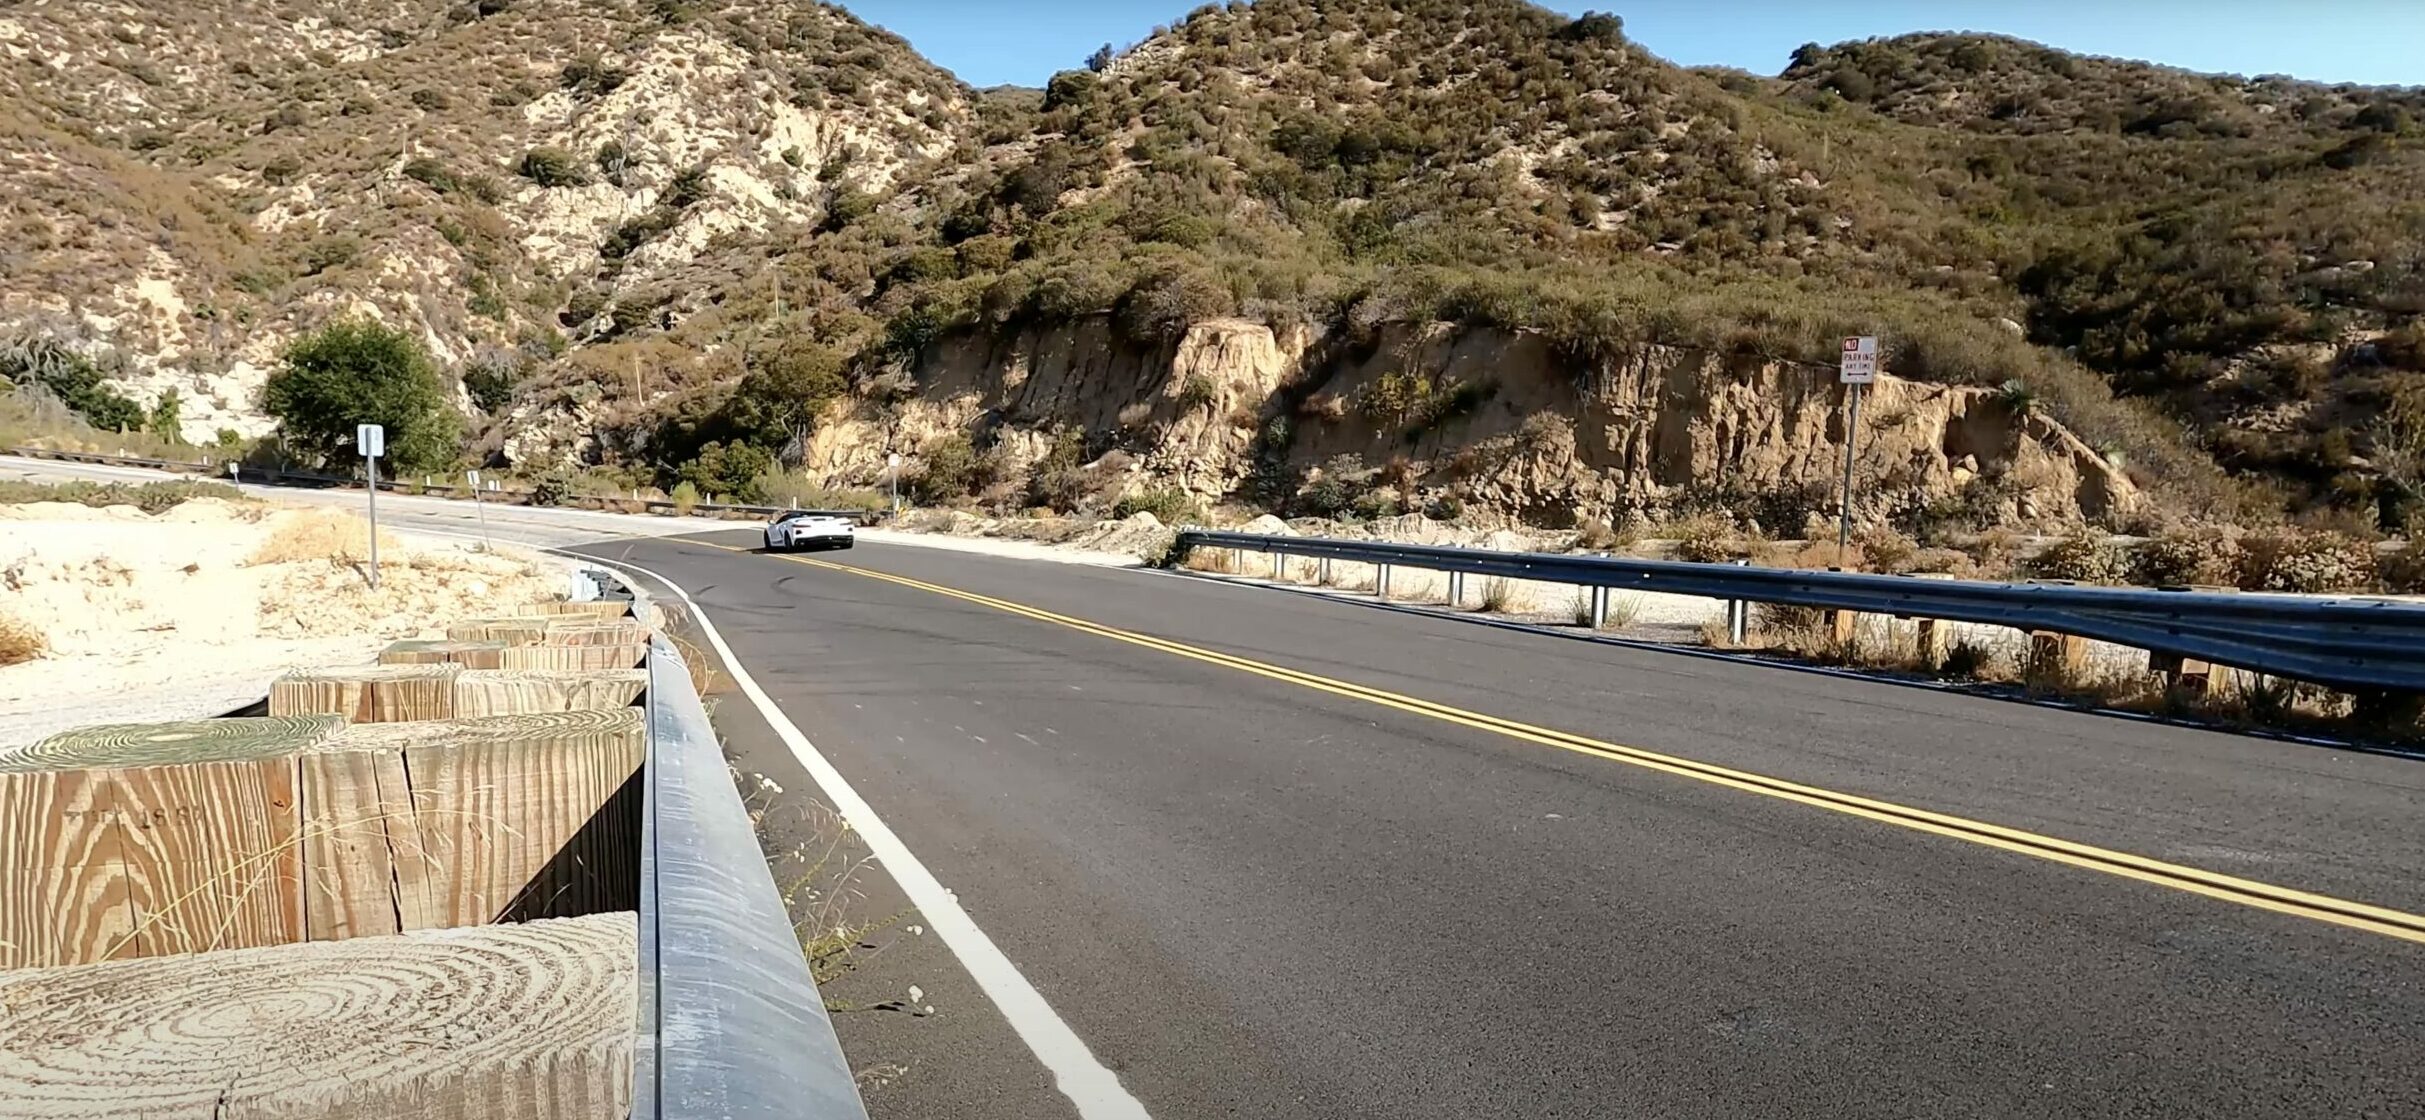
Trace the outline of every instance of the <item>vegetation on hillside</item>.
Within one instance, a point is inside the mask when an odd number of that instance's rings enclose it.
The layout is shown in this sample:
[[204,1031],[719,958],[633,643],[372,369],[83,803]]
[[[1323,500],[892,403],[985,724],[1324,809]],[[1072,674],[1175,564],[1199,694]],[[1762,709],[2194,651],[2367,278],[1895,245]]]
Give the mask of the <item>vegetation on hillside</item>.
[[[1675,68],[1630,42],[1615,15],[1563,16],[1514,0],[1277,0],[1205,6],[1126,51],[1099,51],[1035,90],[971,91],[839,8],[716,0],[385,0],[302,22],[291,0],[212,0],[205,23],[110,3],[111,20],[29,16],[29,53],[0,60],[0,157],[28,202],[0,200],[9,275],[87,301],[156,273],[176,281],[183,312],[140,304],[129,323],[179,315],[175,361],[199,375],[229,368],[252,333],[299,334],[357,300],[439,346],[477,413],[470,455],[503,455],[516,414],[576,411],[597,429],[589,452],[636,479],[736,497],[763,489],[837,399],[911,393],[918,357],[940,338],[1109,316],[1126,345],[1151,351],[1205,318],[1236,315],[1358,343],[1392,320],[1432,318],[1545,332],[1578,364],[1654,341],[1760,358],[1831,362],[1838,335],[1881,333],[1893,373],[1999,390],[2060,420],[2161,495],[2167,513],[2245,521],[2322,508],[2351,531],[2404,531],[2425,506],[2425,93],[2201,76],[1982,36],[1924,35],[1802,49],[1781,78]],[[995,488],[1020,501],[1070,493],[1074,464],[1007,481],[982,432],[923,463],[922,492]],[[1402,427],[1455,399],[1403,395],[1369,404]],[[158,422],[100,401],[96,423]],[[413,454],[450,458],[436,426]],[[1098,433],[1062,457],[1107,451]]]
[[278,420],[284,447],[327,465],[350,466],[360,454],[355,441],[360,425],[377,424],[384,427],[385,456],[392,471],[416,472],[450,469],[460,452],[460,420],[447,402],[432,360],[418,341],[404,332],[362,320],[340,320],[294,342],[264,388],[264,409]]

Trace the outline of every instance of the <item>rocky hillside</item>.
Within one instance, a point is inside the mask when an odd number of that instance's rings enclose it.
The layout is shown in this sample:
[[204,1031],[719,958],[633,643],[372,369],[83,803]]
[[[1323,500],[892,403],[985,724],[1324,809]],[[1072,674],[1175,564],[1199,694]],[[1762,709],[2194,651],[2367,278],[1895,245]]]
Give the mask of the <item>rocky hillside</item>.
[[728,262],[817,226],[838,202],[857,206],[948,154],[971,121],[965,90],[893,39],[825,6],[493,0],[326,5],[217,0],[162,9],[119,3],[17,3],[0,8],[0,160],[14,189],[2,196],[0,318],[16,333],[41,332],[98,357],[141,404],[177,390],[188,438],[268,430],[254,396],[277,352],[298,330],[357,311],[415,328],[442,363],[510,381],[572,348],[664,325],[618,309],[617,293],[649,287],[707,260]]
[[126,4],[0,3],[0,167],[25,188],[0,199],[0,334],[65,341],[148,405],[175,387],[188,437],[264,431],[252,392],[294,332],[351,311],[410,326],[463,382],[474,456],[534,471],[569,465],[734,493],[783,463],[835,485],[873,482],[888,450],[918,456],[913,472],[1002,503],[1095,504],[1166,488],[1278,507],[1455,505],[1553,523],[1719,508],[1798,532],[1842,447],[1825,368],[1842,333],[1882,333],[1898,376],[1870,519],[1904,524],[2261,517],[2321,506],[2401,529],[2425,483],[2425,108],[2415,92],[2209,78],[1983,37],[1929,36],[1804,49],[1781,78],[1677,69],[1629,42],[1615,17],[1566,18],[1513,0],[1279,1],[1201,8],[1161,34],[1034,90],[970,91],[891,38],[819,3],[214,0],[162,16]]

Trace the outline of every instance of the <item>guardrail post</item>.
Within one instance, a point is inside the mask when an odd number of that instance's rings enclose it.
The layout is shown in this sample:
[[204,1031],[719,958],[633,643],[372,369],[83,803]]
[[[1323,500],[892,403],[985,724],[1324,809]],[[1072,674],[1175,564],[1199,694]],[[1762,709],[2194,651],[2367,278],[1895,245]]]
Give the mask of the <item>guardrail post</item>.
[[1452,571],[1448,575],[1448,605],[1452,608],[1461,608],[1464,600],[1464,573]]
[[1386,564],[1378,564],[1376,568],[1376,580],[1375,585],[1376,597],[1384,602],[1388,599],[1388,586],[1390,567]]
[[1604,627],[1608,616],[1610,593],[1608,587],[1589,587],[1589,625],[1594,631]]
[[1317,584],[1326,586],[1330,584],[1332,579],[1331,566],[1331,560],[1326,555],[1318,560],[1316,579]]
[[1928,618],[1915,619],[1915,655],[1921,667],[1932,672],[1944,664],[1950,652],[1950,638],[1953,625],[1943,620]]

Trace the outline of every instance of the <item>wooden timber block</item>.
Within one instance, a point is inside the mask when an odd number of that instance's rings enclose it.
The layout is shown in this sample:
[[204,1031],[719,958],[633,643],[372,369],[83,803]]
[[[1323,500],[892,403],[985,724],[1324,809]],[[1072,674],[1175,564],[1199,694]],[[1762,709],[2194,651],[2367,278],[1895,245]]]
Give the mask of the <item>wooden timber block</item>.
[[1955,624],[1939,619],[1921,618],[1916,620],[1915,633],[1915,656],[1918,663],[1927,670],[1934,671],[1946,662],[1950,651],[1950,636]]
[[451,624],[446,629],[447,639],[461,641],[500,641],[509,646],[535,644],[541,641],[554,618],[545,616],[473,619]]
[[18,1120],[477,1120],[509,1116],[534,1120],[621,1120],[630,1113],[636,980],[636,918],[630,912],[587,917],[25,971],[0,975],[0,1114]]
[[22,770],[0,773],[0,969],[50,966],[290,942],[302,936],[295,766],[287,757],[123,768]]
[[455,677],[465,670],[454,664],[407,664],[292,671],[272,681],[267,706],[271,716],[325,713],[341,715],[355,722],[386,722],[450,718],[455,715]]
[[2203,695],[2211,693],[2220,675],[2210,662],[2175,653],[2150,651],[2149,669],[2163,678],[2167,687],[2191,695]]
[[631,616],[629,600],[591,600],[587,601],[567,601],[536,604],[526,609],[528,613],[535,615],[582,617],[608,621],[627,619]]
[[607,645],[544,645],[505,647],[498,665],[489,667],[511,670],[585,670],[628,669],[642,664],[650,648],[645,644]]
[[2029,652],[2026,671],[2029,683],[2057,687],[2076,681],[2087,663],[2088,641],[2076,636],[2038,630],[2029,634]]
[[641,800],[638,778],[645,753],[645,719],[639,708],[620,708],[357,726],[297,760],[302,801],[304,925],[311,940],[327,940],[509,920],[570,916],[636,907]]
[[637,669],[578,671],[550,670],[466,670],[455,679],[454,716],[466,717],[624,707],[636,703],[647,685],[647,670]]
[[650,636],[646,627],[632,621],[586,621],[563,621],[549,627],[540,641],[544,645],[622,645],[645,644]]
[[379,663],[384,665],[407,664],[455,664],[470,668],[492,669],[505,667],[503,654],[508,647],[501,641],[405,640],[390,644],[379,656]]

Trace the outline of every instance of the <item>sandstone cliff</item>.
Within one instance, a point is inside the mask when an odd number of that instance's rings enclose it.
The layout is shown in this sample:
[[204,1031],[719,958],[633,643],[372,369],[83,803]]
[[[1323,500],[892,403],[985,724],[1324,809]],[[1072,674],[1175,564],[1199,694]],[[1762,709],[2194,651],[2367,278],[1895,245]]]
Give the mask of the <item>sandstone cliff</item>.
[[[894,403],[850,402],[818,429],[805,448],[803,467],[829,484],[879,483],[887,453],[911,454],[947,433],[968,432],[1013,467],[1034,463],[1056,428],[1083,430],[1090,455],[1129,474],[1106,490],[1173,484],[1212,500],[1278,476],[1288,489],[1358,464],[1381,472],[1417,508],[1447,499],[1478,512],[1545,526],[1722,508],[1789,535],[1829,508],[1845,447],[1840,391],[1832,370],[1645,345],[1590,359],[1559,353],[1542,335],[1432,323],[1387,323],[1359,344],[1232,319],[1198,323],[1159,349],[1128,344],[1107,318],[1060,327],[953,337],[929,347],[915,364],[916,392]],[[1858,451],[1859,518],[1874,523],[1947,503],[1967,504],[1987,520],[2045,526],[2124,514],[2142,499],[2122,473],[2061,426],[1992,390],[1884,379],[1868,394]]]

